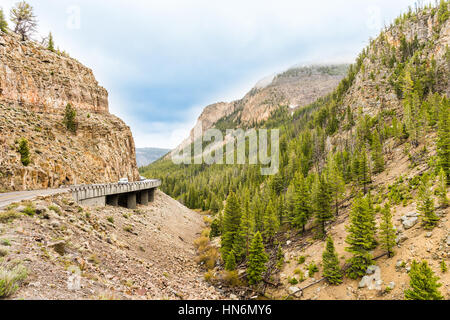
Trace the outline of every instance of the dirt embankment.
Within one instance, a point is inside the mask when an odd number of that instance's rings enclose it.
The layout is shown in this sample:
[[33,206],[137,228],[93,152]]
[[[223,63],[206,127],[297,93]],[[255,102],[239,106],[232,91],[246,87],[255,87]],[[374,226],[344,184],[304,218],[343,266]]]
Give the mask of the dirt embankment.
[[13,208],[14,212],[27,211],[27,206],[31,206],[33,216],[24,214],[13,220],[0,222],[0,247],[5,255],[0,262],[4,265],[19,263],[27,268],[28,276],[15,294],[9,298],[16,299],[217,299],[222,297],[217,291],[203,280],[203,274],[195,262],[194,239],[198,237],[204,225],[201,215],[188,209],[158,190],[154,202],[147,206],[142,206],[135,210],[111,207],[94,208],[80,207],[68,195],[42,199]]

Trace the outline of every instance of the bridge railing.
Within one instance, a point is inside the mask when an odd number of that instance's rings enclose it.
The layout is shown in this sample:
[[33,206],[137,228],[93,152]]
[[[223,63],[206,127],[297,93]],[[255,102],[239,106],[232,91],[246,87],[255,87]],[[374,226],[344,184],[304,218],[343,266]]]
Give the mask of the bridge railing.
[[99,197],[109,195],[126,193],[148,189],[158,188],[161,184],[161,181],[155,179],[153,180],[149,180],[136,182],[132,182],[121,184],[117,183],[101,184],[96,184],[80,186],[74,186],[70,187],[70,192],[72,192],[76,200],[81,200]]

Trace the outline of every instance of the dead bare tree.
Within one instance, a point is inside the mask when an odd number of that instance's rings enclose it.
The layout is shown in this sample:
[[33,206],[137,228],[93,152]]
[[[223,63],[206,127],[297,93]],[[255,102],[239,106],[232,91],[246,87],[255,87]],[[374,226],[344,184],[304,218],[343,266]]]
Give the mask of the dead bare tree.
[[33,11],[33,7],[24,1],[18,3],[11,9],[10,14],[10,20],[14,23],[15,27],[14,26],[14,31],[22,36],[22,41],[26,40],[36,31],[37,23],[37,19]]

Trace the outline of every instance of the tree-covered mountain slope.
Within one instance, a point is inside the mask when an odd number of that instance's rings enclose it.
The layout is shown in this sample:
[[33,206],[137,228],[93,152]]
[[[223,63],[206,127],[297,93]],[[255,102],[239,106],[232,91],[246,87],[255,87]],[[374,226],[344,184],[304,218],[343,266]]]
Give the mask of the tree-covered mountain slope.
[[[334,92],[291,114],[288,107],[280,107],[259,127],[280,128],[280,170],[276,176],[262,176],[258,165],[176,165],[167,160],[159,161],[141,170],[144,175],[162,178],[164,191],[189,207],[209,211],[213,217],[210,230],[211,245],[206,238],[199,242],[200,261],[205,262],[212,246],[220,247],[221,259],[204,264],[209,270],[206,276],[212,283],[227,283],[243,296],[249,294],[243,287],[279,298],[334,299],[388,299],[449,297],[450,279],[444,268],[449,262],[448,186],[450,182],[450,49],[450,14],[449,1],[441,1],[438,5],[409,10],[398,18],[364,49]],[[425,289],[421,287],[424,274],[428,282]]]

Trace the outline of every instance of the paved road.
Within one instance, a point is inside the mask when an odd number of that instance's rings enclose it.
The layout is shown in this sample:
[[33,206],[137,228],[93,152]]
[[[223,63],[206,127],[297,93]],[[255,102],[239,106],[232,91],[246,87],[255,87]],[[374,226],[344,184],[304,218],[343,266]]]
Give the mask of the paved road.
[[0,209],[6,207],[11,204],[14,203],[26,200],[31,200],[37,197],[42,196],[46,196],[58,194],[67,192],[71,189],[67,188],[63,188],[59,189],[51,189],[39,190],[25,191],[21,191],[5,193],[0,193]]

